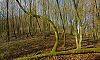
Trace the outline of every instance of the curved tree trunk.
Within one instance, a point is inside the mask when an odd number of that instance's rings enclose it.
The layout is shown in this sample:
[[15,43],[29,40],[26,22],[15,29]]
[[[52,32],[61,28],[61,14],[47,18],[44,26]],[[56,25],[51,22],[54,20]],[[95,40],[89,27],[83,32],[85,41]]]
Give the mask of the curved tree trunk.
[[16,0],[21,9],[27,14],[34,17],[41,18],[41,19],[46,21],[49,22],[53,29],[54,29],[56,37],[56,42],[52,50],[52,52],[56,52],[56,51],[58,44],[58,40],[59,40],[58,36],[58,32],[53,22],[49,19],[39,15],[35,15],[31,13],[28,12],[24,9],[23,8],[19,2],[20,1]]

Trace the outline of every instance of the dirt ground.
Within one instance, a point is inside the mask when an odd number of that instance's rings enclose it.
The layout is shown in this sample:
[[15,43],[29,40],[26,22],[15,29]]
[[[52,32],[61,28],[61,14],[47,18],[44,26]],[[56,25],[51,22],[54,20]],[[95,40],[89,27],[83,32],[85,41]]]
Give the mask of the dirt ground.
[[[29,57],[40,54],[50,53],[54,45],[56,40],[54,39],[56,39],[54,34],[51,35],[45,39],[41,36],[36,35],[32,37],[28,37],[25,35],[21,35],[17,38],[13,37],[10,42],[8,42],[0,41],[0,43],[3,43],[1,44],[0,45],[0,49],[1,47],[0,52],[0,59],[3,60],[12,60],[18,58]],[[70,54],[64,55],[52,56],[39,58],[35,59],[30,59],[33,60],[100,60],[100,53],[85,53],[81,54]],[[76,45],[75,36],[73,35],[66,35],[66,46],[64,47],[62,47],[63,41],[63,39],[60,35],[59,38],[59,44],[57,48],[57,51],[66,51],[74,49],[76,49]],[[90,48],[94,48],[93,43],[93,42],[92,38],[90,38],[86,37],[88,38],[83,38],[82,43],[82,49]],[[96,39],[95,48],[100,48],[100,39]]]

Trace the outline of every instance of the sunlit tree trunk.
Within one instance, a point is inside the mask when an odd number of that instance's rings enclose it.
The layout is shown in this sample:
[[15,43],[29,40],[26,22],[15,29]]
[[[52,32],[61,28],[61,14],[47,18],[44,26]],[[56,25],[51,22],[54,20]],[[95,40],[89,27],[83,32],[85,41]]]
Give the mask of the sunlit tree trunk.
[[79,48],[77,49],[81,49],[82,36],[82,23],[78,13],[77,8],[79,0],[76,0],[76,2],[75,4],[75,0],[71,0],[73,1],[73,3],[75,10],[75,14],[79,23],[80,33],[80,37],[79,44]]
[[74,17],[74,22],[75,32],[75,36],[77,49],[79,49],[79,45],[78,34],[77,24],[76,15]]
[[[62,23],[63,31],[64,42],[63,46],[65,46],[66,42],[65,38],[66,40],[65,31],[65,26],[64,28],[65,23],[64,25],[65,21],[64,22],[65,18],[63,19],[62,17],[61,10],[59,6],[58,0],[56,0],[58,8],[60,14],[60,18]],[[63,14],[64,14],[64,13],[63,12]]]

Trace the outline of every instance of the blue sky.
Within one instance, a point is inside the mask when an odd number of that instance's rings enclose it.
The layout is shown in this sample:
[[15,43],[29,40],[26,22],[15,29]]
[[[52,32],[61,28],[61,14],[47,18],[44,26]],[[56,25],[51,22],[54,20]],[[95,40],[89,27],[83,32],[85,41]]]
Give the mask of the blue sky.
[[[41,5],[38,5],[38,3],[35,5],[40,6],[35,9],[37,10],[37,14],[39,14],[39,13],[41,14],[40,8],[42,7]],[[21,0],[22,1],[21,4],[23,7],[25,6],[24,0]],[[0,6],[2,2],[7,0],[0,0]],[[61,2],[62,2],[62,0],[59,0],[60,3],[60,8],[62,4]],[[28,6],[27,7],[29,6],[29,0],[27,0],[27,4],[28,4]],[[55,0],[49,0],[50,3],[51,1],[55,1]],[[71,3],[73,8],[72,0],[71,0]],[[90,2],[88,2],[87,6],[90,4]],[[50,19],[52,20],[51,16],[50,16]],[[1,7],[0,7],[0,11],[1,11]],[[14,0],[16,4],[16,1]],[[42,0],[39,0],[39,1],[42,1]],[[18,6],[18,8],[21,8]],[[88,18],[88,16],[86,18]],[[65,1],[68,1],[68,0]],[[68,3],[68,2],[65,2]],[[89,10],[89,9],[86,9]],[[24,12],[21,12],[24,13]],[[58,22],[61,23],[61,22]],[[36,1],[38,1],[36,0]],[[79,28],[79,26],[78,27]],[[10,0],[9,0],[10,1]],[[19,0],[20,1],[20,0]],[[33,0],[32,0],[33,1]],[[24,6],[23,5],[24,5]],[[88,8],[89,8],[89,7]],[[10,9],[10,8],[9,8]],[[61,8],[62,9],[62,8]],[[27,9],[26,9],[27,10]],[[21,10],[22,11],[22,10]],[[87,14],[88,15],[88,14]],[[70,24],[70,23],[69,23]],[[78,24],[79,25],[79,24]]]
[[1,3],[3,0],[0,0]]

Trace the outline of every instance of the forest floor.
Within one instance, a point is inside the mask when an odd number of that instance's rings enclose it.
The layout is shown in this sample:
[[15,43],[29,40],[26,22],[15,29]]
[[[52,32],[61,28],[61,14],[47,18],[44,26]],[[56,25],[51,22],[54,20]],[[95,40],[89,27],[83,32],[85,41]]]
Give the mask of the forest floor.
[[[40,54],[50,53],[55,43],[56,39],[54,34],[53,34],[48,37],[45,38],[47,39],[43,39],[43,38],[42,36],[38,36],[38,34],[36,34],[36,35],[32,37],[28,37],[25,35],[21,35],[17,38],[13,37],[10,42],[5,42],[5,40],[0,40],[0,60],[11,60],[19,58],[28,57],[29,57]],[[81,54],[71,54],[63,55],[51,56],[47,57],[37,58],[37,60],[96,60],[100,60],[100,53],[85,53]],[[76,49],[76,45],[75,36],[73,35],[67,35],[66,33],[66,46],[64,47],[62,47],[63,41],[63,39],[60,35],[59,38],[59,46],[57,47],[57,51],[66,51],[74,49]],[[88,38],[83,38],[82,45],[82,49],[91,48],[95,47],[93,46],[93,42],[92,38],[90,38],[86,37]],[[95,49],[96,48],[100,48],[100,39],[96,39]],[[31,59],[32,60],[36,60],[36,59]]]

